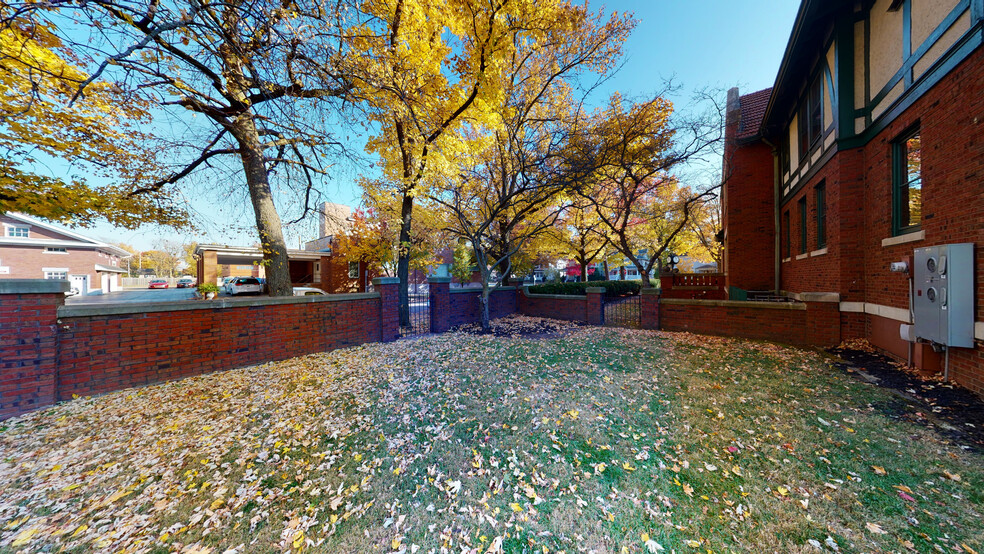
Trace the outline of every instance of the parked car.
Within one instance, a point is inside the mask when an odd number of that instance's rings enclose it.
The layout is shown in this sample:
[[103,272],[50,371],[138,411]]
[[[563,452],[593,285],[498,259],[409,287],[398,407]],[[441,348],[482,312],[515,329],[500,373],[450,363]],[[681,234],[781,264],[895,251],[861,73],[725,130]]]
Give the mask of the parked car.
[[195,287],[197,283],[195,278],[190,276],[183,276],[177,281],[176,288],[191,288]]
[[314,287],[293,287],[293,296],[306,296],[327,295],[328,293],[318,288]]
[[220,287],[221,292],[229,293],[229,289],[228,284],[236,277],[224,277],[222,283]]
[[169,288],[169,284],[167,280],[163,279],[155,279],[150,281],[148,288],[151,289],[165,289]]
[[236,295],[253,293],[260,294],[264,291],[264,286],[256,277],[235,277],[227,285],[228,294],[235,296]]

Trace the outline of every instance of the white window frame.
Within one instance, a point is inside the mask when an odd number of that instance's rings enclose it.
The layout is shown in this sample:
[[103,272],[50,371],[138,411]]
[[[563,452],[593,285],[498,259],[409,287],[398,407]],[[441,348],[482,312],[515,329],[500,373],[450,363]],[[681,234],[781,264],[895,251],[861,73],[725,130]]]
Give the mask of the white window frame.
[[[69,280],[69,268],[43,267],[42,272],[43,279],[50,280]],[[64,279],[55,278],[47,276],[52,273],[64,273],[65,275]]]
[[[4,223],[4,236],[10,238],[30,238],[30,232],[31,226],[28,224],[8,224]],[[14,231],[21,229],[26,230],[26,235],[13,234]]]
[[67,248],[63,247],[45,247],[43,254],[62,254],[67,255],[68,253]]

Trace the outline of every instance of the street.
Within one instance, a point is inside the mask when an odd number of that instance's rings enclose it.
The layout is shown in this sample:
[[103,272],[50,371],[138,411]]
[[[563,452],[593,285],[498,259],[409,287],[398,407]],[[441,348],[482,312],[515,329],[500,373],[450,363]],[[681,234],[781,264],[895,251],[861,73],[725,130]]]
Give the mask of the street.
[[66,298],[66,305],[99,304],[142,303],[163,302],[189,300],[194,297],[195,289],[191,288],[172,289],[131,289],[99,295],[75,296]]

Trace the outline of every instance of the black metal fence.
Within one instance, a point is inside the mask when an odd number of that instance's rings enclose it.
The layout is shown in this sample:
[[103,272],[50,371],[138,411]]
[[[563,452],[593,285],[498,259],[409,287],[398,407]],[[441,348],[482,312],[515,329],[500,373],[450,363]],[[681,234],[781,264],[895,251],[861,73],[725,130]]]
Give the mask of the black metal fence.
[[637,294],[629,296],[604,297],[604,325],[609,326],[635,328],[641,328],[641,296]]
[[426,334],[430,332],[430,312],[429,293],[411,293],[409,296],[409,313],[410,325],[400,325],[400,336],[403,337]]

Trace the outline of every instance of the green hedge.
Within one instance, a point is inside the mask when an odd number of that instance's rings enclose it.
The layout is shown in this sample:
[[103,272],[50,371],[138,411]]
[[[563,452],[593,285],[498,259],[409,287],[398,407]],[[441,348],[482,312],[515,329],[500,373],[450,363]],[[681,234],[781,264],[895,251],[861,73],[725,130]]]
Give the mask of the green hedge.
[[585,289],[589,287],[604,287],[606,296],[611,297],[633,295],[639,294],[641,287],[641,281],[594,281],[586,282],[548,283],[529,287],[529,292],[535,294],[580,295],[585,295]]

